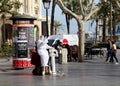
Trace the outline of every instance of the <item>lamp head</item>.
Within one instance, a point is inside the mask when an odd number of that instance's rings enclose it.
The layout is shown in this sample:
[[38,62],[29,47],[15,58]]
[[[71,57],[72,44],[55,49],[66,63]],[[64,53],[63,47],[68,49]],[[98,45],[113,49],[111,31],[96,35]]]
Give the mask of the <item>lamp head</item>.
[[43,4],[45,9],[49,9],[51,0],[42,0]]

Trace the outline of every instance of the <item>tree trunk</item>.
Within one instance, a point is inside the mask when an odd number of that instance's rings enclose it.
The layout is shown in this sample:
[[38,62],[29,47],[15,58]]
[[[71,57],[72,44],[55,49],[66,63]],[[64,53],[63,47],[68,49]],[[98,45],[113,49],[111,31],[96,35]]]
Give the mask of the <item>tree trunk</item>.
[[51,34],[51,35],[55,34],[53,33],[54,25],[54,14],[55,12],[56,0],[53,0],[52,6],[51,19],[51,32],[50,30]]
[[57,28],[54,28],[54,35],[58,34],[57,33]]
[[102,42],[105,42],[106,40],[106,18],[103,18],[103,25],[102,36],[103,34]]
[[96,19],[96,34],[95,43],[97,43],[97,39],[98,31],[97,32],[98,26],[98,19]]
[[110,38],[112,41],[112,26],[113,28],[112,23],[112,1],[110,1]]
[[116,40],[116,28],[115,25],[116,27],[115,16],[113,13],[113,39]]
[[[2,32],[0,27],[0,40],[2,40]],[[0,41],[0,49],[1,47],[2,41]]]
[[65,14],[66,18],[67,30],[68,34],[70,34],[70,18],[68,14]]
[[78,25],[79,30],[78,28],[79,31],[78,36],[79,36],[78,39],[79,37],[79,42],[78,45],[79,43],[78,50],[78,62],[82,62],[84,57],[84,49],[85,35],[84,26],[84,22],[80,22],[79,20]]
[[5,18],[6,18],[5,14],[1,14],[3,15],[1,17],[3,21],[3,25],[2,30],[3,28],[3,32],[2,35],[3,33],[2,37],[3,35],[2,39],[2,43],[5,43],[6,40],[4,39],[6,38],[5,35]]
[[3,29],[2,27],[3,31],[3,43],[7,42],[6,41],[5,32],[5,18],[3,18]]

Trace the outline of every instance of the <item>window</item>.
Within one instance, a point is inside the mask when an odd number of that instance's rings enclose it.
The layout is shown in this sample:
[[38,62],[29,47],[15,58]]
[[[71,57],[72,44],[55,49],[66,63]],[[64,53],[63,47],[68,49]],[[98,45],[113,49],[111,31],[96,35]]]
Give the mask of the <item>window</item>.
[[38,14],[38,10],[35,10],[35,14]]
[[35,0],[35,3],[39,2],[37,1],[39,0]]

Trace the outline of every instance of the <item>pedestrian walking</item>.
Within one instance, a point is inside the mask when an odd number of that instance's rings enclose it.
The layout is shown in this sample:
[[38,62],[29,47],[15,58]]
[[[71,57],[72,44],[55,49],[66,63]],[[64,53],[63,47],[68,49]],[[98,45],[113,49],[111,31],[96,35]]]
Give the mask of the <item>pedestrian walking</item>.
[[107,45],[107,56],[105,62],[108,63],[109,61],[109,57],[110,59],[111,55],[112,43],[110,39],[108,39],[107,42],[108,42]]
[[110,62],[112,62],[113,63],[115,58],[116,61],[115,64],[119,64],[118,61],[118,59],[116,55],[117,51],[117,48],[115,42],[116,41],[112,41],[112,46],[111,55]]

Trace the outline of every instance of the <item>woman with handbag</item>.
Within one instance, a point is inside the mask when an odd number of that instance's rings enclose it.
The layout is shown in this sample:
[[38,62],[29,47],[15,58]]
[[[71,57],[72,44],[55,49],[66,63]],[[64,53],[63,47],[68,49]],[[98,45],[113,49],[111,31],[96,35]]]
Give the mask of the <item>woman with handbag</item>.
[[115,64],[119,64],[118,61],[118,59],[116,55],[117,51],[117,48],[115,42],[116,41],[112,41],[112,46],[111,55],[110,62],[112,62],[113,63],[115,58],[116,61]]

